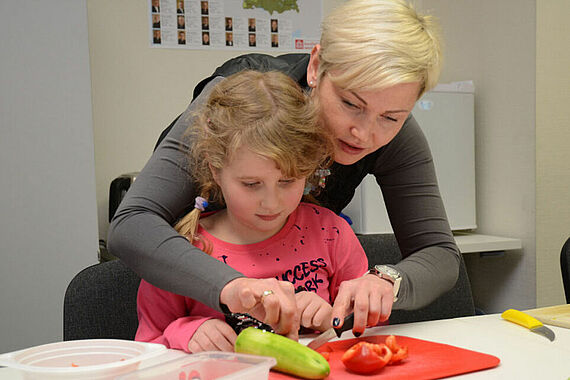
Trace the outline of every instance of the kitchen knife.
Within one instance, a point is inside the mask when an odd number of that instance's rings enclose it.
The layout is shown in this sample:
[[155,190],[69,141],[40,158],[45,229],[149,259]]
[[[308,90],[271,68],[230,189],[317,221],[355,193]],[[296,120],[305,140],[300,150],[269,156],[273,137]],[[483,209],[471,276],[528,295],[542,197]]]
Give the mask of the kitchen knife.
[[551,341],[554,341],[555,335],[553,331],[547,327],[543,325],[544,324],[533,317],[523,312],[513,309],[509,309],[501,314],[502,318],[514,323],[518,324],[529,329],[533,332],[544,336]]
[[339,328],[331,328],[322,333],[317,337],[313,340],[307,344],[308,347],[314,350],[336,337],[340,338],[341,334],[345,331],[352,329],[354,322],[354,315],[355,314],[351,313],[345,317],[343,325]]

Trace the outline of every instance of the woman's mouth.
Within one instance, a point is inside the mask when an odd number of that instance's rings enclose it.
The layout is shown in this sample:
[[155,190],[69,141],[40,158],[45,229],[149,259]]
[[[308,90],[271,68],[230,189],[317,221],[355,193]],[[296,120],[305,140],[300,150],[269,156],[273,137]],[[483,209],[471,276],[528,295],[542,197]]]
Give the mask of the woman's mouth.
[[343,152],[354,155],[361,154],[364,150],[364,148],[362,148],[355,146],[349,144],[341,140],[339,140],[338,139],[340,148]]

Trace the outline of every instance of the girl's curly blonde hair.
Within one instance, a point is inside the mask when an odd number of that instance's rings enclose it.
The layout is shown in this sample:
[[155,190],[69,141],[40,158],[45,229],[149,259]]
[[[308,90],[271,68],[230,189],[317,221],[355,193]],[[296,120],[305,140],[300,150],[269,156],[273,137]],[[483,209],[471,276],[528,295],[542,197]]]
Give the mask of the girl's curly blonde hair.
[[[316,170],[326,167],[332,162],[333,146],[329,135],[319,122],[318,110],[314,100],[303,91],[294,80],[279,72],[262,72],[247,70],[228,77],[214,87],[207,101],[197,112],[187,132],[190,142],[190,170],[198,188],[199,195],[209,200],[224,205],[224,200],[221,190],[215,181],[211,169],[220,171],[231,158],[238,148],[245,146],[255,153],[274,161],[285,176],[293,178],[307,177],[307,181],[316,185],[318,179],[314,174]],[[175,228],[194,243],[200,213],[199,209],[194,209],[177,223]]]

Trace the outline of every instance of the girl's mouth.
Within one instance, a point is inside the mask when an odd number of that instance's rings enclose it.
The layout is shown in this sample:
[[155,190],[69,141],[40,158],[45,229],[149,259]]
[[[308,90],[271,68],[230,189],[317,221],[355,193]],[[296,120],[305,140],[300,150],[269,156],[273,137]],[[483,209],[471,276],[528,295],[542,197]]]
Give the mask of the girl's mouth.
[[279,214],[267,215],[258,215],[260,214],[256,215],[261,219],[265,221],[271,221],[277,219],[279,216]]

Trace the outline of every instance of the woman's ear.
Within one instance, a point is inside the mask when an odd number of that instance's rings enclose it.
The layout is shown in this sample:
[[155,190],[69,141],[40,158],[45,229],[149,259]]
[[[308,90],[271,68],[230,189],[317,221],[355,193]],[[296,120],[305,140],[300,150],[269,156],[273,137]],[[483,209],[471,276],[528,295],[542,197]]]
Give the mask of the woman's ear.
[[318,76],[319,58],[320,48],[321,50],[320,44],[316,44],[311,51],[309,63],[307,69],[307,82],[311,88],[316,87],[317,83]]

